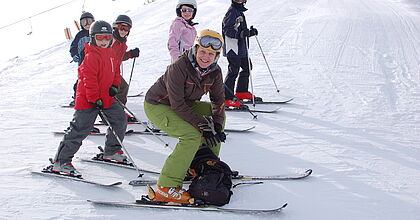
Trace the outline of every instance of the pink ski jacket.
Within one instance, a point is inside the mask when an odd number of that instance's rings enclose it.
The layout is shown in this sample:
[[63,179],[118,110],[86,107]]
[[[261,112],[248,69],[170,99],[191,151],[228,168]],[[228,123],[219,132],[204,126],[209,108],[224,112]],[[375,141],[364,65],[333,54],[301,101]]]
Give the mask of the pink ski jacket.
[[195,38],[197,34],[195,27],[192,26],[186,21],[181,17],[177,17],[172,23],[169,31],[168,48],[169,51],[171,56],[171,62],[173,62],[181,56],[184,51],[189,49],[194,43]]

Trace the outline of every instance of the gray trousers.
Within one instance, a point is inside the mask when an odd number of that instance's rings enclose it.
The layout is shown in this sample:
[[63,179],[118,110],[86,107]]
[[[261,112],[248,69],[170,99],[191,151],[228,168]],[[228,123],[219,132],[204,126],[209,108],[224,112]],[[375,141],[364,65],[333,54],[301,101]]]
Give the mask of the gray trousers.
[[124,79],[122,76],[121,79],[120,89],[117,95],[115,96],[125,105],[127,102],[127,97],[129,88],[128,84]]
[[[99,110],[95,108],[88,108],[90,109],[75,110],[72,121],[70,122],[70,126],[59,145],[57,153],[54,160],[63,163],[70,163],[75,154],[79,149],[82,144],[82,142],[89,134],[99,113]],[[123,141],[127,126],[127,122],[124,110],[118,103],[114,102],[110,108],[103,110],[107,117],[113,129],[114,129],[121,141]],[[107,155],[111,155],[121,150],[121,146],[110,129],[108,127],[106,135],[104,154]]]

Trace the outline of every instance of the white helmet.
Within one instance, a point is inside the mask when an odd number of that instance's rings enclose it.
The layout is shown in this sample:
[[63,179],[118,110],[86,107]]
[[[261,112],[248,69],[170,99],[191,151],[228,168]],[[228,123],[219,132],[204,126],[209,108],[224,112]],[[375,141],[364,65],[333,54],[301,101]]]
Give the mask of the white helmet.
[[178,9],[179,7],[180,9],[182,5],[192,5],[194,9],[197,9],[197,5],[196,0],[178,0],[178,3],[176,7]]
[[176,7],[176,13],[178,17],[181,17],[181,9],[182,5],[186,5],[193,8],[194,10],[192,17],[190,20],[194,19],[197,11],[197,5],[196,0],[178,0],[178,3]]

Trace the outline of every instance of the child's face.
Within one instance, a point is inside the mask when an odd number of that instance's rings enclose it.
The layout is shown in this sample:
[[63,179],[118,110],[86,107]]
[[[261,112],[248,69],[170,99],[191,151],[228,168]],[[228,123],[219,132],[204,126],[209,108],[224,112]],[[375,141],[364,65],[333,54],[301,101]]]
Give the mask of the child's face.
[[96,34],[95,37],[96,45],[99,47],[104,48],[108,48],[110,45],[110,43],[112,39],[113,38],[111,34]]
[[128,35],[129,32],[131,28],[128,24],[122,23],[120,23],[116,25],[117,31],[118,29],[119,36],[123,37],[123,38],[127,35]]

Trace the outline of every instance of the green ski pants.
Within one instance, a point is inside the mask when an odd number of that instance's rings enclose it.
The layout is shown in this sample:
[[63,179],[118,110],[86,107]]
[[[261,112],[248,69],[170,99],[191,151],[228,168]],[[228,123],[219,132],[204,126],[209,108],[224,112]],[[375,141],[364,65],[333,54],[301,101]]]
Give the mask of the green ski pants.
[[[173,151],[166,160],[158,180],[158,185],[164,187],[175,187],[182,186],[185,177],[189,167],[196,153],[203,142],[201,133],[192,125],[188,122],[182,119],[176,112],[172,110],[170,106],[162,104],[158,104],[156,105],[145,102],[144,103],[144,110],[148,118],[152,123],[170,136],[179,139],[179,141]],[[192,110],[199,115],[212,115],[211,103],[198,101],[192,106]],[[219,156],[220,147],[220,143],[211,149],[215,155]]]

